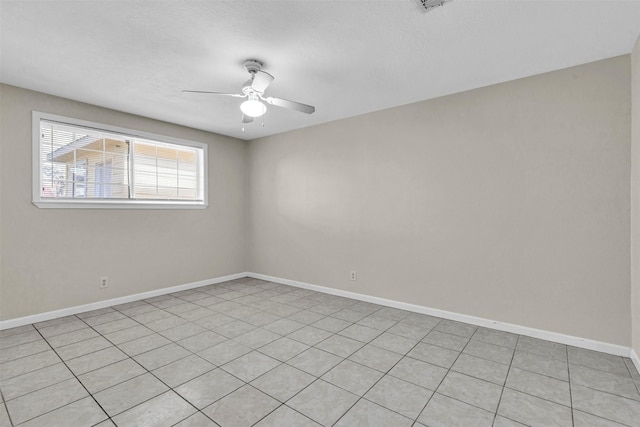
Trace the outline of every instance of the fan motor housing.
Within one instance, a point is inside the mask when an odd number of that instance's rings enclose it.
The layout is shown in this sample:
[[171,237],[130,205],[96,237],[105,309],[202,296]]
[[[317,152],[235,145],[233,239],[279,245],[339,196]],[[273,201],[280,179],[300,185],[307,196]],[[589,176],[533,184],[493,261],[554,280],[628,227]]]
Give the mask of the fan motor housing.
[[254,79],[250,79],[243,83],[241,91],[246,95],[255,92],[251,87],[253,80]]

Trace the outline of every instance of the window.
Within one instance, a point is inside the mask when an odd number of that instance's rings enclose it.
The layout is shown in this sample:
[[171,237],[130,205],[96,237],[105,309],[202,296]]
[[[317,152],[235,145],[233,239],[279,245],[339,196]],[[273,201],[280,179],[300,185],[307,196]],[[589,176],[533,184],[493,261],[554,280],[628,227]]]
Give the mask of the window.
[[207,206],[207,148],[205,144],[181,140],[41,113],[33,112],[34,175],[33,202],[39,207],[128,208],[203,208]]

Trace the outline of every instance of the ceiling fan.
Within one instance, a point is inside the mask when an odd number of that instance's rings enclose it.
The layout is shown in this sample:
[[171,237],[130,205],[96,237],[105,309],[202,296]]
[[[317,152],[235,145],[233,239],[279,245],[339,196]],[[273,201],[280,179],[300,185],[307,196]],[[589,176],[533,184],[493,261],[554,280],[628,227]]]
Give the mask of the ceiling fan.
[[249,59],[243,62],[243,66],[250,75],[250,79],[242,85],[241,94],[192,90],[183,90],[184,93],[198,93],[228,96],[247,99],[241,104],[240,108],[243,114],[242,123],[251,123],[255,117],[259,117],[265,114],[267,108],[265,103],[309,114],[315,113],[315,107],[297,102],[274,97],[265,97],[264,92],[273,81],[274,77],[270,74],[262,70],[262,63],[253,59]]

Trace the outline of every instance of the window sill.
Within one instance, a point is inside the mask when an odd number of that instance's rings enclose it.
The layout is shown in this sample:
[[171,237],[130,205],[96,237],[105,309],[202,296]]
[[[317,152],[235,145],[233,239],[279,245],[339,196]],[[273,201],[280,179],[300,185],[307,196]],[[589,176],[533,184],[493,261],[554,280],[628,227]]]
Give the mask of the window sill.
[[40,200],[31,202],[37,207],[42,208],[73,209],[207,209],[208,203],[180,202],[137,201],[124,203],[119,201],[110,202],[106,201],[82,201],[76,200],[72,201],[66,200]]

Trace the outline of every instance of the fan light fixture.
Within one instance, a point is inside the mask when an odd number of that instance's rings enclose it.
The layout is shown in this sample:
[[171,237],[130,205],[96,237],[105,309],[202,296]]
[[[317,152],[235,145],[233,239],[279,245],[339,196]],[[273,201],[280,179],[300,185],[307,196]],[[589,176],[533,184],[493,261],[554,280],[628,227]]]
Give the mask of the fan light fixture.
[[[315,107],[297,102],[269,96],[264,96],[265,91],[273,81],[274,77],[270,74],[261,70],[262,63],[253,59],[249,59],[243,62],[244,69],[250,74],[250,79],[243,84],[241,89],[241,93],[232,93],[192,90],[183,90],[182,92],[192,93],[211,94],[221,96],[226,96],[246,99],[240,106],[240,108],[243,114],[242,119],[243,124],[253,123],[254,118],[262,116],[266,113],[267,109],[266,104],[273,105],[277,107],[301,112],[307,114],[311,114],[315,112]],[[449,0],[438,0],[441,1],[451,1]]]
[[266,106],[259,100],[258,96],[254,93],[250,93],[247,100],[242,103],[240,107],[241,111],[246,115],[252,117],[260,117],[266,113]]

